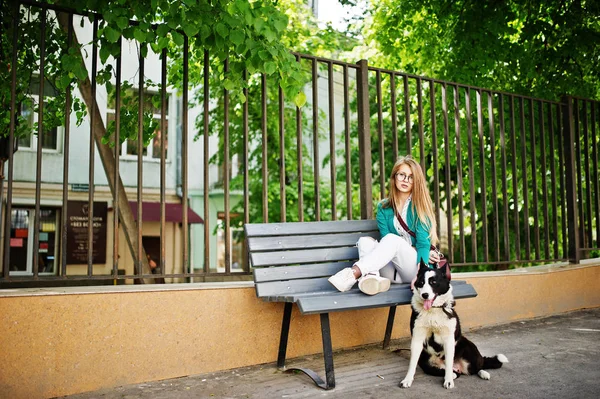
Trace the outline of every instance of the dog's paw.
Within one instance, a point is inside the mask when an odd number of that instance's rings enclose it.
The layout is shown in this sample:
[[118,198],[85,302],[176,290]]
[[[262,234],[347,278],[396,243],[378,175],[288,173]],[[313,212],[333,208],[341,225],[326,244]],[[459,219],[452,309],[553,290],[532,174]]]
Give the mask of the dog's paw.
[[450,389],[454,388],[454,381],[452,380],[445,380],[443,385],[445,389]]
[[478,373],[478,375],[481,379],[488,380],[490,379],[490,373],[484,370],[480,370]]
[[404,380],[400,382],[399,387],[403,388],[407,388],[411,387],[413,380],[414,379],[406,378]]
[[453,372],[453,379],[457,379],[459,375],[455,372]]

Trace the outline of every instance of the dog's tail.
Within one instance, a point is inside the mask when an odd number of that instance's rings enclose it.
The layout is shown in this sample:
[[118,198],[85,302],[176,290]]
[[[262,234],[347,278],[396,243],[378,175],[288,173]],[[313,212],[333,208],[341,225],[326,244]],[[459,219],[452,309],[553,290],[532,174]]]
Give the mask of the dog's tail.
[[483,369],[497,369],[502,367],[503,363],[508,363],[508,360],[505,355],[501,354],[499,354],[493,357],[484,357]]

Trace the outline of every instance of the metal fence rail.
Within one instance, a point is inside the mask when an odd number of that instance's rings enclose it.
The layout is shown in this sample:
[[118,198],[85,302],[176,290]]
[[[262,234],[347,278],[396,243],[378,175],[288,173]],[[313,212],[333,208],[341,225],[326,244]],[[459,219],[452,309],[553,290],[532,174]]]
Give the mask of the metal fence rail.
[[[4,226],[1,283],[80,280],[93,281],[196,281],[215,277],[249,275],[250,269],[242,254],[242,269],[234,269],[234,246],[244,242],[239,229],[245,223],[373,218],[374,204],[385,197],[392,165],[399,155],[411,154],[421,163],[429,182],[442,248],[454,266],[469,270],[499,268],[568,260],[574,262],[600,254],[600,213],[599,182],[600,102],[566,96],[558,102],[438,80],[369,66],[366,60],[349,63],[302,54],[294,54],[306,75],[307,105],[298,109],[269,76],[245,74],[244,102],[219,85],[215,76],[220,62],[184,34],[180,51],[138,52],[136,83],[127,82],[123,71],[132,61],[125,50],[140,47],[135,40],[118,39],[121,55],[113,60],[102,60],[97,31],[104,26],[101,14],[82,15],[53,5],[24,1],[14,7],[12,26],[12,65],[18,65],[18,49],[35,46],[21,33],[37,23],[39,30],[37,77],[37,127],[35,167],[15,178],[15,163],[24,162],[19,152],[8,151],[6,180],[2,189]],[[70,52],[80,55],[89,72],[74,91],[70,86],[55,96],[64,99],[64,122],[56,156],[61,160],[60,198],[55,206],[60,222],[56,225],[57,260],[50,272],[41,269],[40,254],[47,249],[47,235],[43,230],[42,199],[49,196],[43,171],[49,156],[42,142],[54,138],[43,127],[48,82],[54,78],[47,62]],[[85,273],[73,273],[67,259],[69,237],[68,202],[75,197],[72,176],[87,167],[88,175]],[[33,247],[27,272],[11,272],[11,257],[29,237],[16,237],[15,185],[31,188]],[[96,249],[94,206],[108,186],[113,215],[106,265],[95,263]],[[156,222],[145,222],[142,204],[150,197],[160,202],[158,273],[150,273],[152,261],[142,241]],[[87,102],[89,152],[84,166],[80,154],[70,151],[79,139],[73,128],[73,99],[77,97]],[[123,152],[124,119],[132,118],[121,105],[128,101],[137,104],[137,138],[131,142],[135,159]],[[17,113],[18,67],[12,70],[11,122],[6,147],[14,148]],[[153,108],[156,116],[156,137],[146,137],[143,114]],[[176,197],[181,205],[179,223],[167,224],[167,207]],[[102,114],[114,100],[114,134],[103,142],[108,117]],[[91,45],[82,50],[80,44],[84,23],[91,31]],[[204,221],[203,226],[192,231],[189,211],[194,210]],[[222,217],[215,222],[215,196],[222,196]],[[60,44],[47,51],[44,38],[53,33]],[[100,158],[106,176],[100,176],[93,159]],[[126,204],[128,198],[137,203],[135,216]],[[110,79],[98,71],[112,64]],[[131,267],[124,267],[122,257],[132,257]],[[131,164],[135,163],[135,179],[130,179]],[[222,259],[223,268],[216,267],[214,258]],[[229,59],[219,65],[227,73]],[[170,96],[177,97],[176,106],[170,105]],[[146,182],[158,175],[155,186]],[[174,257],[178,259],[177,267],[170,265]],[[173,172],[180,180],[168,180]],[[148,150],[157,156],[149,161]],[[179,61],[183,69],[173,71]]]

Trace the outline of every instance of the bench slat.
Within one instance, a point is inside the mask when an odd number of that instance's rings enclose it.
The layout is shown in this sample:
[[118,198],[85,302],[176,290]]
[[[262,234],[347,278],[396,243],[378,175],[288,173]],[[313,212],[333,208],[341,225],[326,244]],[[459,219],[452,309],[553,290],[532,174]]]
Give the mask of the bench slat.
[[254,274],[254,283],[260,283],[274,281],[312,278],[317,277],[330,276],[336,273],[346,267],[351,267],[354,263],[354,261],[346,261],[342,262],[335,262],[314,264],[298,266],[286,266],[272,267],[256,268],[253,270]]
[[360,237],[368,236],[378,240],[380,235],[378,231],[370,231],[368,232],[359,232],[331,234],[315,234],[308,236],[300,236],[296,235],[269,237],[252,237],[248,238],[248,247],[251,252],[258,251],[269,251],[284,250],[307,249],[337,247],[354,246]]
[[258,267],[284,265],[337,261],[354,260],[358,259],[358,249],[354,246],[352,247],[326,248],[287,251],[265,252],[250,252],[250,255],[253,267]]
[[[285,281],[276,281],[256,284],[256,288],[257,296],[266,301],[273,302],[297,302],[299,298],[307,297],[324,296],[333,295],[337,298],[354,294],[367,298],[370,297],[359,291],[357,284],[349,291],[341,293],[332,285],[327,280],[328,277],[309,279]],[[390,291],[402,289],[408,289],[409,284],[391,284]],[[466,284],[465,280],[458,280],[451,282],[456,291],[456,286]]]
[[[353,294],[349,295],[334,295],[303,297],[299,297],[297,301],[298,306],[302,314],[318,314],[339,311],[373,308],[407,304],[411,304],[412,292],[408,289],[403,290],[392,290],[372,296],[358,295]],[[476,297],[477,293],[471,284],[453,284],[453,294],[456,299]]]
[[[365,297],[366,295],[359,290],[357,286],[353,286],[355,287],[350,290],[342,293],[336,290],[330,291],[316,292],[300,293],[288,296],[282,296],[276,297],[278,301],[289,302],[298,302],[301,298],[315,297],[319,296],[324,297],[334,296],[335,298],[339,298],[341,296],[349,296]],[[410,290],[409,284],[392,284],[389,291],[395,291]]]
[[328,281],[328,277],[323,277],[319,278],[303,279],[298,280],[280,281],[276,281],[257,284],[255,285],[257,296],[261,298],[266,297],[285,297],[308,292],[337,292],[334,286]]
[[301,222],[283,223],[261,223],[245,224],[246,237],[273,236],[291,235],[312,234],[334,233],[345,232],[359,232],[378,231],[377,222],[374,220],[344,220],[342,221]]

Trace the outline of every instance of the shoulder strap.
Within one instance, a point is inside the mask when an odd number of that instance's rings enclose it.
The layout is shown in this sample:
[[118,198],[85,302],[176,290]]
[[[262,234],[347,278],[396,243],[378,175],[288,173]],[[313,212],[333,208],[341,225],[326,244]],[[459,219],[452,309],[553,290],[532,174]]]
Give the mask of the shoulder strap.
[[[401,225],[412,237],[416,238],[416,236],[415,232],[412,231],[405,222],[400,214],[397,214],[398,221],[399,221]],[[438,251],[437,247],[431,244],[430,247],[431,250],[435,250]]]
[[397,217],[401,225],[411,236],[416,238],[416,234],[411,230],[405,222],[400,214],[398,212]]

